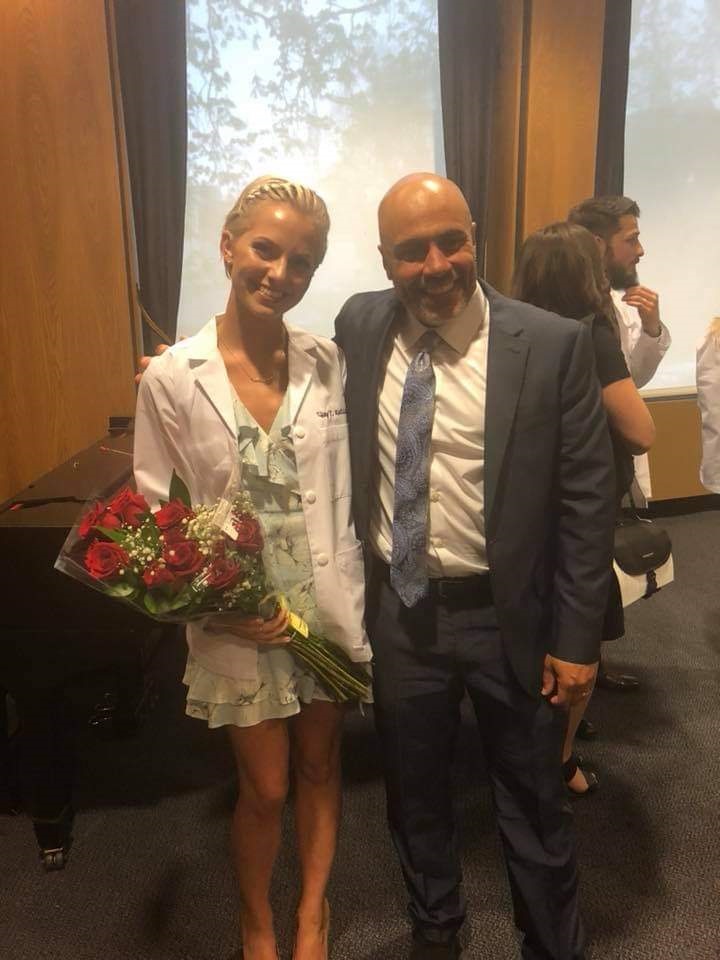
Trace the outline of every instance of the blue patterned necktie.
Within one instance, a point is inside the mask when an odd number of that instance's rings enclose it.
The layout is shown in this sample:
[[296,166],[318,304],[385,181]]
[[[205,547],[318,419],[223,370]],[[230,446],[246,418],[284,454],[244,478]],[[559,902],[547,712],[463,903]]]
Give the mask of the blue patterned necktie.
[[398,428],[395,467],[395,485],[392,533],[393,538],[390,577],[392,586],[407,607],[411,607],[428,593],[427,555],[428,503],[430,445],[434,412],[435,378],[430,355],[439,338],[436,333],[429,331],[420,339],[418,352],[408,368],[404,385]]

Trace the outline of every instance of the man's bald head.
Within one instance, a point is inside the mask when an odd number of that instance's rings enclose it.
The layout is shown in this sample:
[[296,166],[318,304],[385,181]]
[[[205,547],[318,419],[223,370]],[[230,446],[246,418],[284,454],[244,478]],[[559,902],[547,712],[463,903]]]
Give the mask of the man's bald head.
[[386,272],[408,310],[427,326],[440,326],[464,308],[475,290],[477,279],[475,260],[475,230],[467,203],[461,191],[452,181],[433,173],[413,173],[404,177],[391,187],[381,201],[378,213],[380,240],[379,248]]
[[456,212],[465,219],[468,229],[472,229],[472,219],[468,205],[459,187],[453,182],[434,173],[424,172],[416,172],[405,176],[392,185],[381,200],[378,211],[379,232],[382,244],[384,234],[396,227],[399,218],[402,222],[413,216],[420,217],[429,215],[440,206],[456,208]]

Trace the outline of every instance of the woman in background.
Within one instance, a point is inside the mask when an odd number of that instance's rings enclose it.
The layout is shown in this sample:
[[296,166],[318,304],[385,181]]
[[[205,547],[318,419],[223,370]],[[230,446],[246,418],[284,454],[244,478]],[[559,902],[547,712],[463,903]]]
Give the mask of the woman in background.
[[[287,325],[283,315],[301,300],[325,254],[329,221],[324,202],[310,189],[277,177],[262,177],[248,184],[227,216],[220,239],[221,256],[232,286],[224,313],[215,316],[194,336],[178,343],[151,361],[140,383],[135,426],[135,476],[138,488],[154,510],[165,497],[173,470],[186,482],[193,503],[213,504],[224,492],[240,461],[243,482],[264,525],[275,582],[310,627],[341,646],[354,661],[368,661],[371,655],[363,624],[364,594],[363,563],[351,516],[348,426],[344,408],[344,360],[333,342]],[[272,870],[280,842],[282,814],[292,769],[301,885],[293,960],[327,960],[329,912],[325,892],[335,851],[341,801],[340,744],[343,711],[288,651],[284,612],[267,619],[230,614],[187,625],[189,654],[185,676],[188,714],[227,729],[238,771],[238,797],[232,824],[232,845],[239,887],[243,960],[277,960],[277,950],[269,893]]]
[[696,361],[696,379],[698,402],[701,411],[702,431],[702,460],[700,474],[701,483],[710,491],[720,494],[720,317],[715,317],[704,338],[697,348]]
[[[616,497],[618,506],[634,480],[632,455],[646,452],[654,442],[655,430],[653,420],[630,375],[620,347],[620,339],[609,294],[609,287],[596,241],[583,226],[559,221],[539,230],[526,239],[521,249],[513,281],[513,297],[566,317],[573,318],[591,325],[596,367],[612,439],[616,473]],[[563,754],[563,774],[572,793],[581,795],[597,788],[599,778],[593,773],[581,769],[573,752],[573,743],[578,726],[587,708],[589,698],[570,708]],[[614,640],[624,635],[624,616],[618,581],[613,571],[601,640]]]

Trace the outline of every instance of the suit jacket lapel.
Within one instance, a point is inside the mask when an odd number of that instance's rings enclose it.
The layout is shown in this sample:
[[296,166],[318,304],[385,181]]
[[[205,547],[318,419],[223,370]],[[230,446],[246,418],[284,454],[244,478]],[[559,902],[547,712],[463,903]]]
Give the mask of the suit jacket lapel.
[[365,352],[363,367],[366,371],[369,379],[368,390],[377,399],[379,383],[384,367],[383,360],[390,330],[397,313],[402,307],[395,294],[391,291],[387,298],[379,301],[366,317],[361,317],[362,333]]
[[[363,392],[367,397],[363,419],[364,429],[362,434],[364,453],[363,461],[368,469],[373,457],[373,445],[375,441],[379,412],[379,391],[385,366],[384,360],[391,328],[401,304],[393,293],[388,298],[379,302],[367,316],[360,318],[362,325],[361,334],[363,338],[364,356],[361,369],[365,372],[366,379],[363,385]],[[351,429],[360,425],[354,422]]]
[[482,284],[489,301],[490,317],[485,414],[485,459],[484,508],[486,523],[486,536],[491,534],[493,529],[493,514],[506,450],[515,419],[516,410],[524,379],[529,346],[523,335],[523,328],[514,315],[512,303]]

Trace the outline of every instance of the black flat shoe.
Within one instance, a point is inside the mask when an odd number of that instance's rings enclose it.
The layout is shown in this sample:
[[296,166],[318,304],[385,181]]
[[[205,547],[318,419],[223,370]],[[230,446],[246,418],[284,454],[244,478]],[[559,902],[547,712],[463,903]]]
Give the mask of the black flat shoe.
[[636,676],[627,674],[620,674],[609,672],[598,673],[595,686],[605,689],[625,692],[637,690],[640,686],[640,681]]
[[576,732],[576,737],[586,741],[595,739],[598,735],[599,731],[597,726],[585,718],[583,718],[580,723]]
[[[600,781],[597,775],[593,772],[582,768],[579,763],[577,755],[572,754],[569,759],[562,764],[563,776],[567,789],[572,797],[582,797],[594,792],[598,789]],[[586,790],[577,790],[569,785],[578,771],[581,772],[587,784]]]

